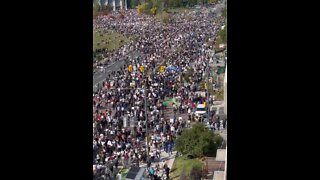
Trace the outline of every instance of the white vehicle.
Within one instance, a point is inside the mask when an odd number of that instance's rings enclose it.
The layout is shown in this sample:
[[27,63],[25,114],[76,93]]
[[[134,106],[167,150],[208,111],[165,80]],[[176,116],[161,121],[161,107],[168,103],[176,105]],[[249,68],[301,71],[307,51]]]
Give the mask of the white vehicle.
[[202,115],[206,114],[206,108],[204,104],[198,104],[196,108],[195,115],[199,117],[200,116],[204,116]]
[[96,66],[97,69],[103,69],[105,67],[101,66]]
[[201,97],[205,97],[206,93],[207,92],[201,91],[197,91],[196,90],[195,95],[200,95]]

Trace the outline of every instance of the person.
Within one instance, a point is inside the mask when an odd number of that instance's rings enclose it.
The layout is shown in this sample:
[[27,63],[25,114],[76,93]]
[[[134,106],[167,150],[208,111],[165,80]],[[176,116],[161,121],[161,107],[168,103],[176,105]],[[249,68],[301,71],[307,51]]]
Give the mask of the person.
[[168,142],[168,153],[170,157],[172,154],[172,143],[170,142]]
[[[140,90],[129,92],[120,88],[129,87],[131,82],[135,81],[135,87],[139,88],[143,85],[142,80],[144,79],[138,70],[135,75],[129,74],[126,70],[129,63],[136,68],[144,64],[147,70],[149,66],[155,68],[157,59],[167,59],[167,65],[171,65],[183,69],[194,66],[190,60],[196,58],[196,53],[200,52],[206,37],[211,37],[215,38],[213,29],[217,29],[217,26],[213,26],[203,14],[199,12],[199,16],[193,17],[195,21],[188,23],[179,23],[166,26],[160,23],[156,23],[151,26],[149,25],[153,20],[150,16],[139,15],[133,10],[129,10],[130,16],[126,16],[120,22],[115,19],[109,19],[105,17],[98,17],[94,22],[94,28],[103,29],[103,31],[109,30],[129,36],[133,34],[142,34],[137,40],[128,42],[128,44],[113,52],[104,52],[105,59],[100,62],[96,62],[95,65],[103,66],[116,61],[124,60],[125,64],[120,67],[124,70],[119,73],[119,69],[112,69],[112,76],[109,73],[102,88],[101,85],[94,95],[94,122],[96,123],[94,131],[95,150],[94,157],[98,158],[94,164],[101,163],[111,165],[113,159],[123,158],[130,148],[134,148],[140,160],[147,160],[147,154],[139,149],[144,142],[143,140],[145,135],[142,131],[145,122],[144,117],[139,116],[141,109],[144,109],[143,103],[138,104],[134,102],[143,102],[143,96]],[[158,73],[149,79],[148,84],[150,88],[148,96],[148,103],[150,103],[150,110],[155,110],[154,106],[158,98],[164,99],[169,96],[181,96],[181,102],[192,100],[195,102],[204,100],[194,96],[191,91],[196,91],[199,84],[196,80],[205,72],[204,65],[205,57],[195,60],[195,65],[197,69],[192,76],[190,84],[186,85],[184,89],[178,87],[175,77],[182,74],[179,72],[165,72],[162,74]],[[148,118],[148,123],[151,131],[159,129],[162,136],[166,136],[171,131],[169,123],[165,123],[164,113],[167,102],[162,102],[164,106],[160,107],[160,112],[153,114],[153,118]],[[130,111],[130,115],[142,122],[136,132],[127,133],[122,131],[123,125],[121,120],[127,111]],[[161,143],[165,143],[164,149],[169,153],[172,154],[173,143],[161,139]],[[159,91],[153,89],[152,84],[158,81],[163,82]],[[179,14],[173,16],[173,19],[178,22],[183,21],[183,16]],[[173,53],[169,50],[178,47],[184,51],[180,53]],[[130,53],[136,51],[140,51],[138,58],[132,58]],[[191,109],[189,107],[190,121],[193,116]],[[105,108],[109,109],[109,115],[103,112]],[[175,125],[171,130],[175,130],[181,129]],[[104,139],[99,139],[99,134],[104,134]],[[96,53],[103,52],[103,50],[98,49]],[[124,142],[132,145],[124,146]],[[147,26],[140,26],[144,22]],[[165,31],[159,31],[159,29],[165,29]],[[112,11],[113,15],[118,13]],[[116,112],[111,112],[112,108]],[[146,115],[151,115],[148,111]],[[150,168],[152,164],[148,162]],[[96,157],[97,154],[101,154],[100,156]],[[206,25],[203,28],[202,23]]]
[[171,178],[169,176],[170,168],[167,166],[165,170],[166,174],[166,178],[169,179]]
[[168,141],[166,139],[164,142],[164,150],[167,154],[168,152]]
[[147,166],[148,168],[151,167],[151,163],[150,158],[147,163]]

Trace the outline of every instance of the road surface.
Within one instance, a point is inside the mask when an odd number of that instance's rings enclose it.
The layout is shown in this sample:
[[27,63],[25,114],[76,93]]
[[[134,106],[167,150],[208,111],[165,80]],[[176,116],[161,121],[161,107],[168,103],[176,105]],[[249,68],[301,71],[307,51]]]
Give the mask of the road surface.
[[[113,62],[105,67],[104,66],[104,70],[98,70],[93,76],[93,91],[97,90],[98,85],[100,82],[100,88],[102,85],[102,83],[108,76],[112,71],[116,71],[120,70],[120,69],[124,64],[125,66],[125,57],[121,57],[118,61]],[[132,58],[135,58],[139,56],[140,54],[139,52],[135,51],[136,52],[132,52],[128,55]]]

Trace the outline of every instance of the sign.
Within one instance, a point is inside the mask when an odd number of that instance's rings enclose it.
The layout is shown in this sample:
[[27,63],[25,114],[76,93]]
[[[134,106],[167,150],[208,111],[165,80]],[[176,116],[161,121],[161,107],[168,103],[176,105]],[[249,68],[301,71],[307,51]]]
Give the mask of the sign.
[[160,66],[160,71],[162,74],[165,70],[165,66]]
[[141,73],[145,72],[144,71],[144,66],[141,65],[140,68],[139,68]]
[[180,69],[177,67],[168,67],[167,70],[170,71],[178,71]]
[[131,73],[133,69],[132,65],[129,65],[128,68],[128,72],[130,72]]

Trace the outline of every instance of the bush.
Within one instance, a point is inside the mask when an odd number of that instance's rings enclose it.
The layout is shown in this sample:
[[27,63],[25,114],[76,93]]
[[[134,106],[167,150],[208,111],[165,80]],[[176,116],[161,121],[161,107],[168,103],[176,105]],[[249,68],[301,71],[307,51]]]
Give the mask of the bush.
[[153,15],[155,15],[157,11],[157,7],[154,7],[150,9],[150,13]]
[[169,13],[168,13],[164,11],[163,11],[161,15],[161,20],[163,23],[167,23],[171,20],[170,19]]
[[138,14],[144,13],[148,12],[148,3],[144,3],[142,4],[137,6],[137,10]]
[[97,60],[100,61],[104,58],[103,57],[102,54],[98,54],[96,57]]
[[220,147],[221,144],[223,140],[221,136],[215,134],[207,128],[202,124],[200,123],[196,123],[191,129],[187,129],[182,132],[181,136],[178,137],[176,144],[176,149],[184,155],[191,155],[195,157],[212,156],[214,156],[218,147]]

